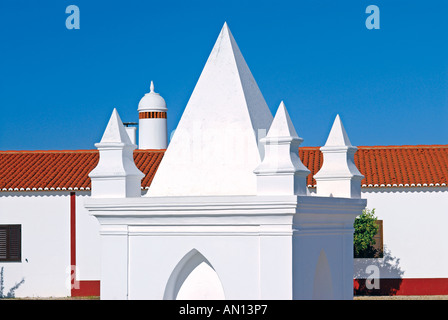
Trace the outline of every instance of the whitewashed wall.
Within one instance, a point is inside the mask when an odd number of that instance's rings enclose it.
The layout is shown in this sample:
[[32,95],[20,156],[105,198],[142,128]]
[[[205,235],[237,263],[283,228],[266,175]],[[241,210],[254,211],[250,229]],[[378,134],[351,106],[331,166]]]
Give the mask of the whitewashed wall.
[[427,187],[423,188],[385,188],[363,189],[362,198],[368,199],[367,208],[374,209],[378,219],[383,220],[383,237],[386,254],[384,259],[355,259],[355,278],[365,278],[365,267],[372,264],[380,266],[380,278],[448,278],[448,255],[446,254],[448,246],[447,228],[448,224],[448,188],[439,187],[435,188]]
[[[227,236],[222,238],[206,237],[208,241],[204,241],[204,236],[162,237],[146,236],[130,236],[130,246],[131,250],[129,259],[130,263],[129,277],[129,299],[163,299],[164,289],[173,270],[181,259],[194,248],[207,259],[215,270],[220,280],[226,298],[239,299],[259,299],[259,274],[252,271],[258,270],[259,252],[259,243],[258,237],[238,236]],[[151,257],[161,257],[160,252],[164,248],[169,248],[170,253],[163,257],[163,261],[151,259]],[[216,248],[225,243],[225,250],[216,250]],[[157,274],[157,277],[149,277],[147,273]],[[232,252],[232,257],[229,257],[228,252]],[[233,284],[240,283],[239,287]],[[214,291],[219,291],[219,286]],[[211,293],[211,297],[217,295]],[[173,297],[166,297],[172,300]]]
[[84,206],[84,200],[90,196],[90,192],[77,192],[76,195],[76,248],[77,280],[85,281],[90,280],[100,280],[101,253],[101,247],[99,231],[99,225],[98,220],[87,211]]
[[[0,192],[0,224],[22,224],[22,262],[0,262],[0,268],[4,266],[4,295],[17,282],[24,278],[25,282],[15,291],[15,297],[59,297],[70,296],[70,192],[38,192]],[[100,280],[100,243],[98,231],[98,223],[95,217],[90,216],[83,204],[84,198],[89,196],[90,192],[76,192],[76,220],[77,240],[76,249],[77,271],[77,280]]]
[[[448,188],[422,188],[402,189],[379,188],[377,189],[363,189],[362,198],[368,199],[368,208],[375,208],[378,218],[383,220],[384,243],[388,254],[386,259],[355,259],[355,277],[362,278],[367,265],[374,264],[380,266],[380,277],[385,278],[448,278],[448,256],[444,253],[448,247],[448,239],[445,235],[448,222]],[[0,224],[22,224],[22,262],[0,262],[0,267],[4,267],[5,294],[13,285],[24,277],[26,282],[15,292],[17,297],[32,296],[70,296],[70,288],[68,284],[70,277],[69,269],[70,265],[70,192],[43,192],[0,192]],[[77,191],[76,203],[77,250],[76,254],[78,274],[77,280],[100,280],[101,250],[98,221],[84,207],[84,201],[91,193]],[[136,274],[133,280],[141,278]],[[139,242],[138,237],[131,241]]]
[[17,282],[24,278],[25,282],[15,291],[15,297],[32,296],[70,296],[70,286],[65,286],[70,276],[70,235],[69,231],[70,215],[70,192],[65,193],[45,192],[1,192],[0,197],[0,224],[21,224],[22,242],[22,262],[0,262],[0,267],[4,267],[4,283],[5,287],[4,294]]

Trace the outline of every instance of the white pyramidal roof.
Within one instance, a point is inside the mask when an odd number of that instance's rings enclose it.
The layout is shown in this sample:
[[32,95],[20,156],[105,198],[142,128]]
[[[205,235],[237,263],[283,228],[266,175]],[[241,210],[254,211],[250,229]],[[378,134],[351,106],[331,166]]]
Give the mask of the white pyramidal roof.
[[325,144],[326,147],[339,146],[351,146],[351,143],[344,127],[340,118],[339,114],[337,114],[329,135]]
[[259,137],[264,136],[272,121],[272,115],[226,23],[221,31],[190,98],[148,192],[147,196],[224,195],[245,195],[256,194],[256,177],[253,171],[261,161],[258,143]]

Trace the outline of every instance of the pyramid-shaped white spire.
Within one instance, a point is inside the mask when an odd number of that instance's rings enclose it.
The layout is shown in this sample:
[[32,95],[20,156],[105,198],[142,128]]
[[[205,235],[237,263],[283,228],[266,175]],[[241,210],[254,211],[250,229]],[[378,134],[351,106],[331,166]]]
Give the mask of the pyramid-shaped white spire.
[[104,132],[100,143],[104,144],[107,143],[119,143],[132,144],[128,134],[120,118],[116,108],[114,108],[106,128]]
[[227,25],[224,24],[181,118],[148,192],[147,196],[190,195],[223,195],[256,194],[256,180],[253,170],[260,162],[262,157],[258,148],[258,135],[264,136],[272,121],[272,115]]
[[275,138],[282,137],[289,137],[297,139],[302,140],[298,135],[291,120],[283,101],[282,100],[278,108],[275,116],[270,127],[266,138],[275,137]]
[[282,100],[277,111],[271,126],[266,137],[261,140],[265,143],[265,155],[263,161],[254,171],[257,176],[257,194],[262,195],[273,195],[277,194],[294,195],[307,195],[306,178],[310,172],[303,164],[300,159],[298,153],[298,148],[303,139],[299,137],[290,118],[290,117]]
[[340,118],[339,114],[337,114],[331,130],[329,135],[325,144],[325,146],[351,146],[351,143],[344,127]]
[[135,165],[133,157],[133,151],[137,146],[132,143],[116,109],[114,109],[111,116],[100,143],[95,144],[99,151],[99,161],[96,167],[89,173],[92,183],[92,197],[97,198],[112,198],[135,197],[141,196],[141,179],[145,176]]
[[361,181],[364,177],[357,168],[354,161],[354,155],[358,148],[351,145],[350,141],[339,116],[337,114],[325,146],[320,148],[323,154],[323,164],[320,170],[313,176],[317,183],[316,187],[317,189],[316,193],[320,196],[329,196],[340,197],[357,198],[361,198]]

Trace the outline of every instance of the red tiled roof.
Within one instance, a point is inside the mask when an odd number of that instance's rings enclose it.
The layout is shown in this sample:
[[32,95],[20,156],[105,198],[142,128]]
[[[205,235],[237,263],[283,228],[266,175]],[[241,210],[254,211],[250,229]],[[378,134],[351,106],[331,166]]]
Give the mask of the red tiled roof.
[[[0,152],[0,190],[5,191],[61,190],[90,190],[91,182],[88,176],[89,172],[95,168],[99,159],[99,152],[96,150],[76,150],[72,151],[10,151]],[[134,150],[134,160],[138,168],[146,174],[142,181],[142,187],[149,186],[152,180],[165,151],[163,150]]]
[[[75,150],[73,151],[8,151],[0,152],[0,191],[63,190],[90,190],[91,184],[88,174],[98,164],[98,150]],[[436,187],[448,185],[448,145],[417,145],[413,146],[383,146],[359,147],[355,155],[355,163],[360,171],[365,177],[361,183],[363,187]],[[164,154],[164,150],[134,150],[134,159],[137,167],[146,175],[141,184],[143,188],[148,188]],[[323,156],[318,147],[301,147],[298,152],[302,161],[311,171],[307,183],[309,187],[314,187],[316,183],[312,176],[319,171],[322,164]]]
[[[360,146],[354,156],[355,163],[359,171],[366,177],[361,181],[362,187],[417,187],[448,186],[448,145],[407,145],[405,146]],[[312,173],[307,178],[307,182],[308,186],[315,187],[316,183],[312,176],[317,173],[322,165],[323,156],[318,147],[303,147],[299,149],[299,156]]]

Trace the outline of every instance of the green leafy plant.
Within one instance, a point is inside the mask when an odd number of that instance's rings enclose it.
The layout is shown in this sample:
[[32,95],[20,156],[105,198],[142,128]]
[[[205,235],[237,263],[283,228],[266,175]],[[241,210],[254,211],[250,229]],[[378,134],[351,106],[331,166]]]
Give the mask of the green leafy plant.
[[363,210],[362,214],[355,219],[354,224],[354,237],[353,241],[354,245],[354,258],[368,258],[377,257],[382,254],[380,251],[374,248],[375,240],[374,238],[378,231],[379,227],[377,223],[376,224],[377,218],[375,215],[375,209],[369,210],[367,208]]

